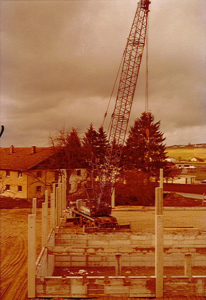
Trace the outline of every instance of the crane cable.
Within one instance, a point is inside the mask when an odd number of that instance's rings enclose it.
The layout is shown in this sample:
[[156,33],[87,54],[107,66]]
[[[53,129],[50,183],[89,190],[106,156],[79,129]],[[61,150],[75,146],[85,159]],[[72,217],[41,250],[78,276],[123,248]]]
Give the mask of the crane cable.
[[149,28],[149,17],[148,15],[147,25],[146,40],[146,81],[145,96],[145,112],[148,113],[148,44]]
[[[117,80],[119,76],[120,70],[122,66],[124,57],[124,55],[123,53],[122,59],[120,63],[116,78],[115,79],[115,80],[112,91],[110,97],[109,101],[104,117],[101,127],[103,127],[105,120],[106,119],[109,108],[111,101],[114,91],[117,81]],[[110,124],[109,123],[108,129],[108,133],[109,131],[110,125],[111,124],[111,120],[110,119]]]

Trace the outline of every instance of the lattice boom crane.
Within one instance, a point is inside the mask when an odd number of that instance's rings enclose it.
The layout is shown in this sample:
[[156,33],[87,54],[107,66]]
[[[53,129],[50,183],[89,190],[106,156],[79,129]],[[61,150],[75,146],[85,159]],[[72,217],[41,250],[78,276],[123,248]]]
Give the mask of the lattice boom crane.
[[111,120],[109,131],[109,146],[106,153],[104,167],[100,173],[100,178],[101,190],[100,199],[98,201],[101,205],[102,209],[109,206],[111,196],[115,170],[117,170],[120,162],[121,152],[124,144],[129,121],[135,91],[145,44],[149,8],[150,0],[143,0],[139,1],[127,42],[123,55],[123,62],[115,105]]
[[138,3],[137,8],[129,35],[123,55],[123,61],[120,78],[114,110],[111,119],[108,138],[109,142],[109,146],[106,152],[104,165],[102,168],[96,163],[93,168],[97,171],[99,178],[99,184],[98,189],[93,183],[93,187],[89,189],[87,187],[87,201],[81,200],[77,200],[76,207],[78,211],[81,211],[85,214],[93,217],[104,216],[109,216],[111,213],[111,197],[114,185],[114,181],[115,173],[119,166],[121,153],[125,140],[135,91],[145,44],[149,8],[150,0],[140,0]]

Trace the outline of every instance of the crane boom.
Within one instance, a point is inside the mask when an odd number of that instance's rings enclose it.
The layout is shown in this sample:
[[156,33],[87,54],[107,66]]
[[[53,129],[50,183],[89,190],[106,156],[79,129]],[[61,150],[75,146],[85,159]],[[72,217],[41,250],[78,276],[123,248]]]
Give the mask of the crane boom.
[[[140,0],[138,4],[132,25],[123,55],[123,62],[115,105],[111,120],[108,139],[109,139],[109,146],[106,153],[104,167],[100,173],[101,195],[107,194],[105,198],[108,198],[112,186],[114,181],[114,170],[118,169],[122,149],[124,144],[134,96],[141,62],[145,43],[149,8],[150,0]],[[106,200],[102,199],[103,203]]]
[[114,110],[112,115],[108,138],[109,142],[105,157],[105,161],[103,167],[97,163],[93,163],[93,173],[98,174],[99,180],[99,185],[94,180],[94,176],[92,176],[92,186],[89,188],[85,186],[87,196],[86,199],[80,199],[76,201],[76,210],[86,215],[94,217],[103,216],[109,216],[111,213],[111,196],[115,181],[115,173],[117,170],[119,165],[122,149],[124,145],[129,119],[137,82],[142,57],[145,43],[150,0],[140,0],[138,3],[137,8],[129,35],[123,55],[123,63],[120,78]]

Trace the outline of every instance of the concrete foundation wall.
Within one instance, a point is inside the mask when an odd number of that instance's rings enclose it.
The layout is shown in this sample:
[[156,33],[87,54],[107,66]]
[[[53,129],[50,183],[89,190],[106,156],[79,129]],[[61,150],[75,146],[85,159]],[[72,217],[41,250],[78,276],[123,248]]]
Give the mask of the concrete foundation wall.
[[[155,267],[155,261],[154,234],[137,235],[133,234],[116,234],[98,235],[98,237],[94,235],[81,235],[59,234],[56,238],[55,247],[49,250],[55,255],[55,267],[61,267],[65,266],[72,267],[78,266],[83,267],[92,267],[96,266],[107,267],[105,266],[111,267],[115,266],[115,256],[117,253],[121,254],[121,258],[122,266],[134,267],[133,266]],[[184,266],[185,256],[186,253],[191,253],[192,257],[192,266],[198,267],[201,266],[206,266],[206,233],[192,232],[174,234],[170,233],[164,234],[164,267],[173,267]],[[67,245],[66,247],[61,245]]]
[[[79,277],[47,277],[43,279],[37,279],[36,297],[65,297],[82,298],[106,296],[127,297],[155,297],[155,277],[139,276],[127,276],[129,277],[121,276],[107,276],[109,277],[101,276],[97,277],[93,276]],[[206,296],[206,276],[193,276],[191,280],[185,276],[172,276],[169,278],[164,277],[164,297],[189,296]]]

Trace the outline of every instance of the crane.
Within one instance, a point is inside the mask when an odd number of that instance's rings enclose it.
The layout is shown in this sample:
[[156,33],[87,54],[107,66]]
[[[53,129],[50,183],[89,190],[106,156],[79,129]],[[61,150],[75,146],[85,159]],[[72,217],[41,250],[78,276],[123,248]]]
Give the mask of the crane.
[[92,187],[86,188],[87,200],[80,199],[76,201],[76,209],[91,217],[108,216],[111,214],[111,196],[113,191],[115,180],[115,175],[119,166],[122,149],[124,145],[134,96],[138,77],[145,44],[150,0],[140,0],[137,5],[137,8],[123,55],[123,61],[116,98],[115,106],[111,118],[108,137],[109,145],[106,150],[105,161],[103,166],[98,165],[98,163],[93,163],[93,171],[99,178],[99,183],[98,187],[93,181]]

